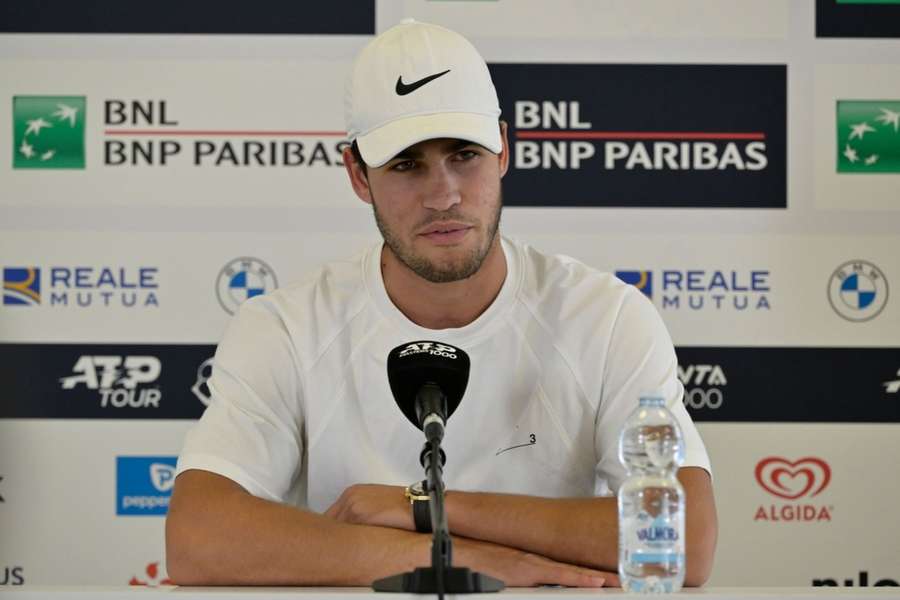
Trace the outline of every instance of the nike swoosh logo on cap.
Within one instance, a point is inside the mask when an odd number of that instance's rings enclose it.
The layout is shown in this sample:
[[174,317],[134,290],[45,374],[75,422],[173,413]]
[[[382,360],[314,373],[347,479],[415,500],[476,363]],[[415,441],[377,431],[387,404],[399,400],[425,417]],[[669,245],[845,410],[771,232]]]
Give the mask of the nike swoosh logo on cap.
[[423,78],[409,84],[402,83],[402,75],[398,77],[395,88],[397,95],[402,96],[409,94],[428,83],[450,72],[449,68],[441,73],[437,73]]

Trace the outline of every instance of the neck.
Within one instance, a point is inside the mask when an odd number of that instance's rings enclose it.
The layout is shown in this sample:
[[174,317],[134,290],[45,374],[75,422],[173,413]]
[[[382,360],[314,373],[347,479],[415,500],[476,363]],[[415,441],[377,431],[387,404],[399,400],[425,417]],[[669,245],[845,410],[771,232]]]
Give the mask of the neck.
[[387,294],[396,307],[410,320],[420,326],[430,329],[460,328],[476,320],[491,304],[500,292],[507,274],[506,258],[500,245],[500,236],[498,232],[484,261],[478,271],[467,279],[446,283],[433,283],[418,276],[399,260],[386,245],[382,247],[381,262],[382,276]]

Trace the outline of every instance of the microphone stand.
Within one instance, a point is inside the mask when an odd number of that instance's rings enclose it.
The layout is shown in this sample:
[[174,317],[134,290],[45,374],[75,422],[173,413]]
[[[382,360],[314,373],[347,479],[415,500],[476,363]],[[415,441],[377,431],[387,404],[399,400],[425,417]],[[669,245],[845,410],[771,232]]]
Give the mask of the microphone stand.
[[372,584],[375,592],[395,592],[425,594],[437,593],[439,600],[443,600],[445,593],[462,594],[497,592],[505,588],[504,582],[484,574],[472,571],[467,567],[452,567],[452,539],[450,535],[444,503],[444,487],[442,479],[442,468],[445,461],[445,455],[440,446],[442,431],[440,435],[433,436],[425,444],[420,457],[421,464],[425,467],[429,496],[429,504],[433,535],[431,567],[420,567],[411,572],[402,573],[378,580]]

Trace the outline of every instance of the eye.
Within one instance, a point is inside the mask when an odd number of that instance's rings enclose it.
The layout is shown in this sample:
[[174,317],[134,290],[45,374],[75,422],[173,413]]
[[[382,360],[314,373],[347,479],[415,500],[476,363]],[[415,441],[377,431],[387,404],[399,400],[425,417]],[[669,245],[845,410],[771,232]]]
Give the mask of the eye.
[[412,160],[405,160],[396,163],[390,166],[390,170],[395,171],[402,172],[410,170],[415,167],[415,162]]
[[460,151],[456,155],[459,160],[466,161],[476,158],[480,154],[476,151],[471,149],[464,149]]

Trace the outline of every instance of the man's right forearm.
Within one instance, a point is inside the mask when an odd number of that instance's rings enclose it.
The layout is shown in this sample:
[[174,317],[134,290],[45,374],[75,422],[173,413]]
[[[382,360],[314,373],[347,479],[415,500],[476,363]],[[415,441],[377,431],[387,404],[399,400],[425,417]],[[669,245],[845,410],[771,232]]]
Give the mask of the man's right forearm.
[[369,586],[374,579],[412,569],[430,563],[430,538],[420,534],[388,528],[346,524],[322,515],[254,497],[230,479],[205,471],[189,470],[178,476],[171,499],[166,525],[167,567],[169,577],[178,585],[344,585]]

